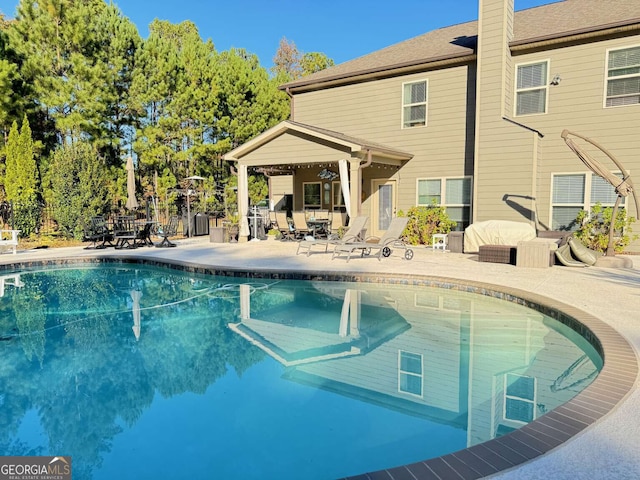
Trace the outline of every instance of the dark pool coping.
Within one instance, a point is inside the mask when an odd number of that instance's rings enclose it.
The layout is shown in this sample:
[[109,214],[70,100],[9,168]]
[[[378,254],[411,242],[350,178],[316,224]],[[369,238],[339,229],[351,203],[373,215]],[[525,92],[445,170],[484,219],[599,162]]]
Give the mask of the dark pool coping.
[[420,286],[432,286],[487,295],[523,305],[545,314],[565,324],[584,337],[597,350],[604,360],[603,368],[594,381],[572,399],[517,430],[501,437],[443,456],[398,467],[352,476],[347,480],[422,480],[477,479],[508,470],[550,452],[611,412],[631,392],[638,374],[638,362],[635,352],[623,336],[605,322],[586,312],[553,299],[522,290],[479,282],[426,275],[355,272],[333,272],[267,269],[254,269],[250,271],[240,268],[207,266],[186,261],[116,255],[112,256],[80,257],[18,262],[0,266],[0,271],[41,266],[95,263],[121,263],[163,266],[200,274],[227,276],[256,279],[284,279],[378,283]]

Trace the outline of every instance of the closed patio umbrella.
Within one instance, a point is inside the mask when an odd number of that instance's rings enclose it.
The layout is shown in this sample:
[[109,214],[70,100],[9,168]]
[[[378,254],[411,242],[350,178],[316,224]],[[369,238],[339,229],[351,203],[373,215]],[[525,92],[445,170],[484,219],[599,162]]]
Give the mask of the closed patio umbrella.
[[132,310],[134,323],[132,329],[134,333],[136,340],[139,340],[141,331],[141,316],[140,299],[142,295],[142,291],[133,289],[135,290],[131,290],[130,294],[133,301],[133,305]]
[[135,193],[135,184],[134,167],[132,158],[129,156],[127,160],[126,166],[127,174],[127,201],[125,205],[128,210],[132,210],[137,209],[139,205]]

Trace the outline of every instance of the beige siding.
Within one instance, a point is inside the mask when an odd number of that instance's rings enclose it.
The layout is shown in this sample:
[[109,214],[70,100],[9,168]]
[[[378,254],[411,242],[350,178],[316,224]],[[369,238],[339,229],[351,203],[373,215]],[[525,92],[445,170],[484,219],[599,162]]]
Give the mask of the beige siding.
[[[473,128],[467,116],[468,101],[473,104],[474,91],[468,89],[469,66],[459,66],[435,71],[296,95],[296,121],[326,128],[400,149],[415,156],[400,169],[374,165],[364,170],[365,186],[370,184],[371,178],[395,178],[398,182],[398,208],[404,210],[416,204],[416,178],[465,175],[465,164],[470,165],[473,152],[467,147],[468,128]],[[402,128],[402,93],[403,83],[425,79],[428,83],[427,127]]]
[[[613,48],[621,48],[640,45],[640,35],[631,37],[563,48],[548,52],[520,56],[516,58],[517,62],[535,60],[539,58],[550,58],[550,75],[559,74],[562,79],[559,85],[549,87],[548,114],[521,118],[523,122],[541,131],[545,136],[541,143],[541,154],[538,167],[538,186],[537,193],[539,213],[544,224],[549,225],[551,213],[551,180],[554,173],[589,171],[565,144],[560,135],[565,128],[591,138],[609,150],[631,174],[637,186],[640,182],[638,175],[640,168],[640,105],[610,108],[604,108],[607,50]],[[616,170],[615,165],[603,156],[597,156],[610,170]],[[630,198],[627,203],[630,215],[639,217]],[[631,250],[640,251],[640,246],[636,243]]]

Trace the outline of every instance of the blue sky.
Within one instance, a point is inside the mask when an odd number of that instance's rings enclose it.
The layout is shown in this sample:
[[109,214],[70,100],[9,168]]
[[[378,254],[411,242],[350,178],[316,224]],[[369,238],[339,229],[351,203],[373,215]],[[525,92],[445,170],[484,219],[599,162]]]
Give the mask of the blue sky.
[[[234,47],[243,48],[259,57],[262,66],[269,68],[280,41],[284,37],[294,42],[301,52],[323,52],[338,64],[438,28],[477,19],[478,0],[407,0],[401,4],[378,0],[227,0],[223,2],[211,0],[120,0],[115,2],[126,17],[133,21],[142,37],[148,36],[148,25],[156,18],[176,23],[186,20],[194,21],[203,39],[210,38],[219,52]],[[516,10],[552,3],[554,0],[515,0]],[[0,11],[13,18],[18,0],[0,0]]]

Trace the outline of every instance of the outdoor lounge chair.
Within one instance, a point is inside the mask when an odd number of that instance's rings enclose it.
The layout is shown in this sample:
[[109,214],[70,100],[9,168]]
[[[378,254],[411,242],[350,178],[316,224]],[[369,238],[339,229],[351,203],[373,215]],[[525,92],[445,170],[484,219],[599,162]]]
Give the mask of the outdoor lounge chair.
[[295,230],[287,215],[286,211],[276,211],[275,215],[277,227],[282,237],[283,241],[291,241],[295,240]]
[[555,255],[557,259],[562,265],[570,267],[585,267],[588,265],[578,260],[572,256],[570,247],[568,243],[561,246],[555,251]]
[[332,234],[328,238],[324,239],[303,240],[298,243],[298,248],[295,254],[299,254],[301,250],[307,249],[307,256],[310,255],[312,247],[317,245],[324,246],[325,252],[327,254],[329,245],[336,245],[352,243],[359,243],[365,241],[362,235],[368,218],[367,216],[358,216],[354,218],[345,234],[340,238],[336,235]]
[[157,235],[162,237],[162,241],[154,246],[158,247],[174,247],[177,245],[169,241],[169,238],[177,235],[178,226],[179,218],[176,214],[170,217],[168,224],[158,226]]
[[377,237],[370,237],[363,242],[339,244],[335,246],[332,258],[343,255],[347,255],[347,263],[350,259],[352,254],[357,250],[361,250],[361,256],[369,255],[376,251],[375,256],[380,260],[384,257],[388,257],[392,252],[392,247],[405,249],[404,258],[408,260],[413,259],[413,253],[412,249],[408,248],[402,239],[402,234],[408,222],[408,217],[396,217],[392,219],[386,233],[374,243],[373,239]]
[[602,253],[589,248],[574,236],[568,238],[567,242],[569,246],[574,257],[575,257],[580,261],[590,266],[594,265],[599,257],[602,256]]

